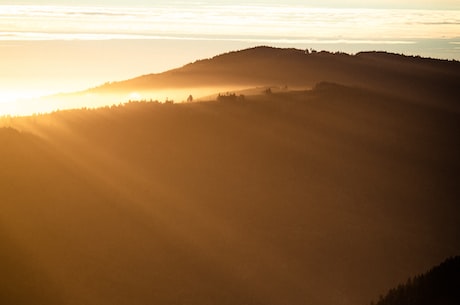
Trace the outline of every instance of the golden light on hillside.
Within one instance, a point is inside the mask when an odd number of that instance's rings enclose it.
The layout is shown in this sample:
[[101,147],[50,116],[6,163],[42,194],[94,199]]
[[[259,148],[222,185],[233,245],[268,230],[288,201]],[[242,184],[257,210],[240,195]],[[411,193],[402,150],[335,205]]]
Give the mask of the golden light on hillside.
[[[457,97],[460,86],[460,6],[453,0],[421,0],[410,5],[399,0],[301,1],[233,1],[125,0],[21,0],[19,4],[0,4],[0,305],[99,304],[278,305],[282,304],[345,305],[366,304],[408,277],[417,284],[420,272],[460,252],[460,187],[460,105]],[[440,280],[433,287],[448,300]],[[392,305],[381,300],[374,305]]]

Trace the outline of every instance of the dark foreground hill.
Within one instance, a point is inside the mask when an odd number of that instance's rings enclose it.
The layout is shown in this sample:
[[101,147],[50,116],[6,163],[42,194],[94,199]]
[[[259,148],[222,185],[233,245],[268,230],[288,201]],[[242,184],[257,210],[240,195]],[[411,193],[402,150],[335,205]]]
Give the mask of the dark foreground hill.
[[336,305],[367,304],[377,295],[413,274],[417,274],[448,257],[460,254],[460,143],[460,113],[444,108],[363,89],[323,83],[312,91],[283,92],[250,97],[244,100],[182,104],[132,103],[121,107],[60,112],[47,115],[4,120],[4,124],[14,127],[0,129],[0,271],[0,304],[108,304],[299,304]]
[[[241,86],[245,87],[266,86],[312,87],[316,84],[324,81],[369,88],[375,90],[418,100],[434,101],[439,105],[453,100],[458,101],[460,82],[460,62],[406,56],[382,52],[362,52],[355,55],[325,52],[307,53],[303,50],[293,49],[283,49],[267,47],[258,47],[224,54],[209,59],[201,60],[177,69],[158,74],[151,74],[124,81],[108,84],[90,91],[95,92],[104,92],[154,90],[170,88],[218,87]],[[456,104],[456,111],[460,110],[460,106]]]
[[377,303],[377,305],[453,305],[460,304],[460,257],[456,257],[450,258],[438,266],[435,267],[426,273],[409,279],[406,283],[390,290],[385,297],[382,297]]

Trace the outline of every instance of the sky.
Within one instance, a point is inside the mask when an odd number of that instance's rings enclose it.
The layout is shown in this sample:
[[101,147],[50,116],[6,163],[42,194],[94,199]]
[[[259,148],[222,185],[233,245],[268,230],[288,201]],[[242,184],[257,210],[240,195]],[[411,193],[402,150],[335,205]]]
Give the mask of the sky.
[[72,91],[81,90],[107,82],[126,79],[149,73],[156,73],[175,68],[202,58],[206,58],[225,52],[260,45],[268,45],[279,47],[311,48],[352,53],[368,50],[381,50],[411,55],[460,60],[460,0],[381,1],[373,0],[274,1],[268,0],[250,1],[198,1],[90,0],[32,1],[28,0],[10,1],[0,0],[0,114],[15,109],[16,99]]
[[[428,8],[441,9],[460,9],[460,4],[458,0],[412,0],[408,1],[392,0],[349,0],[345,1],[341,0],[293,0],[289,1],[269,0],[252,0],[250,4],[267,5],[279,5],[297,6],[320,7],[343,7],[354,8],[358,7],[377,8],[417,8],[424,9]],[[50,5],[93,6],[115,6],[130,7],[134,6],[143,7],[150,7],[162,4],[171,4],[175,5],[182,4],[239,4],[248,4],[248,1],[242,0],[222,0],[208,1],[204,0],[200,1],[193,1],[162,0],[158,1],[140,0],[133,0],[129,1],[123,0],[33,0],[25,0],[9,1],[1,0],[0,4],[6,4],[4,5],[15,4],[44,5]]]

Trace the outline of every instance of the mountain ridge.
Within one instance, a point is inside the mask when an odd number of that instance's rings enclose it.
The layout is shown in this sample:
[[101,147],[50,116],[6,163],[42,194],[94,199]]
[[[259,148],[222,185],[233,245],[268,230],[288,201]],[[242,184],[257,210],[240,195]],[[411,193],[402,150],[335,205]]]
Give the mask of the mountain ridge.
[[451,100],[460,87],[460,62],[402,55],[378,51],[360,52],[355,55],[351,55],[344,53],[332,53],[324,51],[317,52],[290,48],[285,49],[261,46],[252,48],[220,54],[211,58],[198,60],[178,68],[156,74],[149,74],[123,81],[113,82],[91,89],[91,92],[108,92],[172,88],[242,85],[249,87],[272,85],[299,87],[311,87],[318,83],[323,81],[371,88],[382,91],[393,90],[395,94],[418,99],[426,99],[436,97]]
[[[77,92],[64,93],[40,98],[41,103],[47,105],[48,111],[86,107],[92,108],[128,102],[134,100],[185,101],[192,95],[195,101],[212,98],[223,92],[236,92],[253,91],[259,88],[282,88],[286,90],[309,90],[321,83],[331,83],[370,90],[386,95],[425,104],[435,108],[441,108],[460,113],[460,104],[456,98],[460,93],[460,62],[390,53],[381,51],[366,51],[352,55],[341,52],[332,53],[324,51],[304,50],[289,48],[279,48],[261,46],[220,54],[210,58],[197,60],[184,66],[160,73],[142,75],[131,79],[106,83],[100,86]],[[38,109],[34,112],[44,112],[36,104],[29,102],[26,107],[30,109]]]

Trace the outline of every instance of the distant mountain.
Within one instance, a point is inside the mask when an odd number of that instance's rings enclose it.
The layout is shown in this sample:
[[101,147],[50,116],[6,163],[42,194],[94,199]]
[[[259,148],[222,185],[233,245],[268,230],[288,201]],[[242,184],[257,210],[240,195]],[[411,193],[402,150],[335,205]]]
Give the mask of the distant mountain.
[[456,305],[460,304],[460,257],[456,256],[448,259],[440,265],[433,268],[426,273],[409,279],[406,284],[399,285],[397,288],[392,289],[375,304],[378,305]]
[[124,81],[107,84],[91,90],[92,92],[146,90],[173,88],[219,86],[250,86],[271,85],[301,87],[313,87],[316,83],[324,81],[376,89],[401,96],[419,99],[440,99],[439,103],[447,103],[447,101],[457,100],[460,88],[460,62],[398,55],[384,52],[363,52],[352,56],[344,53],[314,52],[314,53],[296,49],[282,49],[262,46],[224,54],[208,59],[200,60],[177,69],[158,74],[151,74]]

